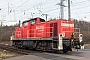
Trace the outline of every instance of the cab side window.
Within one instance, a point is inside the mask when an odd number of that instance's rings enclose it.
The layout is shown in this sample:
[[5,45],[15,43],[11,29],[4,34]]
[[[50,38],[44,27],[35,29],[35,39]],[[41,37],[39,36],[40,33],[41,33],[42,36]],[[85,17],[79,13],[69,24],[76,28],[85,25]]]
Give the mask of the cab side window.
[[35,20],[30,20],[30,24],[35,24]]
[[24,24],[23,22],[24,26],[28,26],[28,22],[24,22]]
[[40,22],[45,22],[45,20],[44,19],[40,19]]

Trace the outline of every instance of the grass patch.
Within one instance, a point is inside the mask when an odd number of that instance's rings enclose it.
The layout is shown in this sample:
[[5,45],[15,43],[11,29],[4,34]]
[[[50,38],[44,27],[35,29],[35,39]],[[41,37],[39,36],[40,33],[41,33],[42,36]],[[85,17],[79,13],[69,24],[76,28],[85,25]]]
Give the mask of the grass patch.
[[3,59],[11,57],[17,56],[17,54],[5,52],[0,52],[0,59]]

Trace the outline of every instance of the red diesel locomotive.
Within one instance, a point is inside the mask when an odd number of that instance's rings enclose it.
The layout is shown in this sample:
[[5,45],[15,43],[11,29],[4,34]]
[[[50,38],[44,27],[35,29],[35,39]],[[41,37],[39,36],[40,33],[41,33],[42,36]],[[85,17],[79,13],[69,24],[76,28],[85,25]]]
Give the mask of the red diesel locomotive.
[[[72,51],[74,49],[78,49],[83,48],[84,43],[83,45],[82,41],[83,43],[82,38],[82,33],[81,35],[79,31],[77,32],[75,32],[74,23],[73,21],[69,20],[63,20],[57,19],[46,21],[44,19],[38,18],[34,18],[29,20],[23,21],[23,22],[21,27],[16,27],[14,31],[14,33],[11,37],[11,41],[12,45],[13,46],[21,48],[35,49],[37,50],[48,51],[52,51],[52,50],[56,51],[54,50],[59,51],[63,51],[65,53],[69,51]],[[78,37],[77,37],[73,34],[78,33]]]

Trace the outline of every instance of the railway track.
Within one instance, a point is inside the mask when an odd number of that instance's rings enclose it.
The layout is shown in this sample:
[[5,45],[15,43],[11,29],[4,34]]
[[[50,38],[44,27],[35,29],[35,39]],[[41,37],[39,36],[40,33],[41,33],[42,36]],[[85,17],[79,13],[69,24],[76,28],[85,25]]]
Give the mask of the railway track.
[[2,49],[8,51],[13,52],[18,54],[27,55],[38,53],[40,53],[40,51],[35,51],[22,49],[19,49],[9,45],[0,44],[0,49]]

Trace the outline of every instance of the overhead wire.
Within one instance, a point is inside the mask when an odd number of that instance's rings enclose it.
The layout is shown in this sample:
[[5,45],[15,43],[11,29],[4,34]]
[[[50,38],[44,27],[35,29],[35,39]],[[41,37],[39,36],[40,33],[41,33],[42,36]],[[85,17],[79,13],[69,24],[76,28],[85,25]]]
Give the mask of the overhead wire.
[[16,8],[13,10],[15,10],[19,8],[29,1],[30,0],[26,0],[26,1]]
[[[34,7],[37,7],[33,5],[31,5],[33,6],[29,8],[24,10],[17,13],[15,14],[18,14],[24,11],[26,11]],[[17,9],[26,3],[28,0],[19,6],[18,7]],[[48,1],[42,3],[45,4],[49,2],[50,0]],[[37,5],[41,3],[43,2],[41,2],[39,3],[34,5]]]
[[72,1],[71,4],[76,6],[77,5],[82,3],[86,3],[86,2],[90,1],[90,0],[83,0],[85,1],[81,1],[77,3],[72,4],[74,3]]
[[[25,11],[32,9],[32,8],[37,7],[38,4],[42,3],[43,5],[47,3],[48,1],[44,2],[43,3],[41,2],[37,4],[33,5],[32,6],[32,7],[25,9],[24,10],[17,13],[17,14],[22,12]],[[50,1],[51,0],[49,0],[49,1]],[[35,6],[35,5],[36,5],[37,6]]]
[[[83,6],[72,10],[74,10],[81,9],[87,7],[85,8],[89,7],[89,5],[87,6]],[[16,15],[24,11],[26,11],[33,8],[33,6],[29,8],[22,11],[16,13]],[[54,9],[46,11],[47,13],[58,9],[60,8],[55,8],[57,9],[52,10]],[[17,9],[21,7],[23,4],[19,6],[18,5]],[[78,2],[78,4],[84,2],[86,1],[80,1],[82,2]],[[34,7],[36,7],[35,5]],[[29,0],[27,0],[27,1],[28,1]],[[76,4],[76,3],[75,2],[75,4]]]
[[[24,10],[17,13],[15,14],[18,14],[31,9],[32,8],[37,6],[35,6],[31,5],[33,6],[29,8]],[[48,1],[44,2],[42,3],[45,4],[48,2]],[[39,4],[43,2],[41,2],[37,4],[34,5],[38,5]],[[49,0],[49,1],[50,1],[51,0]]]
[[[23,11],[26,11],[29,10],[30,8]],[[86,2],[84,1],[78,3]],[[76,8],[76,9],[80,9],[80,8]],[[86,7],[88,7],[87,5]],[[81,8],[83,8],[82,6]],[[32,7],[31,8],[32,8]]]

